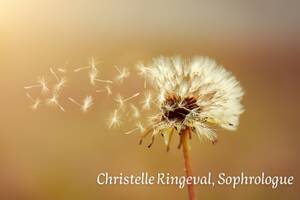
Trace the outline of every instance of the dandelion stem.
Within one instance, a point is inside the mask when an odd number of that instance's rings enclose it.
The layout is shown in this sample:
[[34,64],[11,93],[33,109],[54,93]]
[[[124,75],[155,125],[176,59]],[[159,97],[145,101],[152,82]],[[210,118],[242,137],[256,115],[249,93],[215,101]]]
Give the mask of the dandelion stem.
[[[184,130],[183,130],[180,135],[182,143],[183,152],[184,160],[185,169],[186,177],[190,177],[192,176],[192,172],[190,156],[189,151],[189,134],[191,130],[188,128]],[[195,189],[194,191],[194,186],[193,184],[189,184],[188,186],[188,190],[189,200],[196,200]]]

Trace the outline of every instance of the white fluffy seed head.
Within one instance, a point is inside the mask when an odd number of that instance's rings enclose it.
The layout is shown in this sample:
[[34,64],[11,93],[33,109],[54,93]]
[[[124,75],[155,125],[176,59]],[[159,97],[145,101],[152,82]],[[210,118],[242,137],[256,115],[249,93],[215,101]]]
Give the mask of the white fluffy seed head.
[[244,110],[241,101],[244,93],[239,83],[233,75],[220,65],[213,60],[205,57],[195,57],[190,60],[184,60],[179,57],[160,57],[155,59],[147,66],[141,65],[144,73],[156,91],[157,101],[157,105],[160,111],[158,115],[160,119],[160,125],[156,128],[158,132],[164,132],[164,128],[189,128],[201,138],[206,138],[212,141],[216,141],[216,135],[213,127],[218,126],[228,130],[236,130],[239,123],[239,116]]

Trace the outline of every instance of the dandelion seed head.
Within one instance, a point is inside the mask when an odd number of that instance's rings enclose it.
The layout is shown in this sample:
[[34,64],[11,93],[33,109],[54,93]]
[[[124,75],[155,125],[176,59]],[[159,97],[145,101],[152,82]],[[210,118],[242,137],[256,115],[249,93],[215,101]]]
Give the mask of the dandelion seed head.
[[53,93],[51,98],[48,98],[46,102],[47,102],[48,105],[54,105],[58,103],[58,97],[59,97],[57,93]]
[[174,129],[178,130],[189,128],[201,138],[205,138],[215,142],[217,136],[214,127],[218,126],[228,130],[236,130],[239,120],[239,116],[244,110],[241,104],[242,97],[244,93],[239,83],[231,73],[211,59],[203,57],[196,57],[190,60],[184,60],[179,57],[175,57],[169,58],[165,57],[153,58],[153,62],[146,67],[140,67],[146,71],[146,78],[150,81],[157,95],[157,100],[156,105],[159,111],[151,120],[154,127],[155,135],[158,131],[162,133],[168,129]]

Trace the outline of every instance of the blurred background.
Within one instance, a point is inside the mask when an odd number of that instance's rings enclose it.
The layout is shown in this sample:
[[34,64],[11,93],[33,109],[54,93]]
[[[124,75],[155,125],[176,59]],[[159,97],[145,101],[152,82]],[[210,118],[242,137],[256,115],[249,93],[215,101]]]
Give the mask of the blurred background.
[[[1,0],[0,5],[0,84],[1,90],[0,107],[0,199],[7,200],[16,199],[20,200],[51,199],[63,200],[108,199],[187,199],[187,190],[180,190],[175,186],[110,186],[100,187],[96,185],[96,175],[103,170],[115,175],[121,172],[128,174],[138,174],[143,171],[155,174],[159,172],[168,172],[174,175],[184,175],[182,153],[176,149],[177,141],[173,141],[171,151],[167,153],[162,139],[158,139],[151,149],[138,145],[138,134],[125,135],[119,130],[108,130],[106,122],[108,113],[114,108],[114,102],[105,95],[95,96],[95,104],[89,113],[82,114],[79,109],[65,100],[61,102],[66,108],[67,112],[63,113],[57,109],[42,106],[34,112],[30,109],[31,103],[25,94],[24,86],[32,83],[38,76],[49,72],[49,67],[62,67],[67,62],[67,70],[86,65],[88,58],[94,56],[100,60],[101,76],[110,77],[115,73],[114,65],[125,66],[133,70],[138,61],[149,62],[152,57],[163,55],[181,55],[185,57],[200,55],[212,57],[222,64],[239,79],[246,92],[243,102],[247,111],[242,115],[239,129],[235,133],[219,131],[219,143],[213,147],[210,143],[200,143],[195,137],[192,143],[192,160],[194,175],[204,175],[211,171],[215,174],[223,172],[237,176],[241,171],[255,175],[263,171],[271,175],[280,175],[295,176],[295,185],[274,190],[266,186],[242,186],[235,190],[228,187],[197,187],[198,199],[285,199],[296,200],[300,198],[299,177],[299,102],[300,46],[299,1],[256,1],[184,1],[176,0],[156,1],[109,1],[93,0],[89,1],[77,0],[69,1]],[[74,78],[73,85],[66,93],[81,99],[91,88],[84,85],[84,78]],[[128,94],[135,89],[142,89],[142,80],[132,78],[123,89]]]

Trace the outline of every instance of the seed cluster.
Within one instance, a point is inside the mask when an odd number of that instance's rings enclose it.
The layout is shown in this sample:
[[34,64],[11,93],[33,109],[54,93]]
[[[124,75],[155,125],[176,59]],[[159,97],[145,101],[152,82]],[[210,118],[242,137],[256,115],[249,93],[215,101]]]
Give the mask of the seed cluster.
[[193,96],[186,97],[182,98],[179,96],[174,94],[172,95],[168,95],[166,98],[165,102],[162,104],[161,109],[162,109],[164,114],[163,117],[164,120],[168,120],[173,121],[182,122],[185,120],[186,116],[190,114],[192,110],[193,110],[200,107],[197,104],[197,98]]

